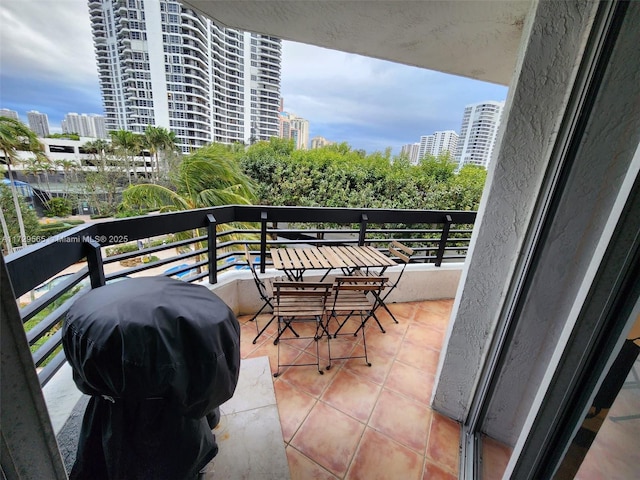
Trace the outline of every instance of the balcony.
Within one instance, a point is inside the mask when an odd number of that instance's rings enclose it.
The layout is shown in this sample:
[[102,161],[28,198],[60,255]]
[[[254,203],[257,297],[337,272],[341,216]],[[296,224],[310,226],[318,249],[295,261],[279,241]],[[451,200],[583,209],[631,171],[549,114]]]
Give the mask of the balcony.
[[[390,307],[401,322],[396,326],[387,315],[380,317],[388,332],[384,335],[372,326],[366,335],[374,366],[368,369],[359,360],[339,361],[331,371],[320,377],[314,369],[289,367],[273,384],[267,371],[267,379],[275,392],[283,438],[292,478],[306,478],[307,473],[324,468],[343,479],[350,463],[353,470],[362,462],[356,451],[371,456],[378,444],[394,446],[393,459],[384,465],[396,467],[409,461],[411,471],[422,471],[426,457],[429,470],[457,473],[458,424],[430,411],[429,396],[450,311],[476,212],[373,210],[253,206],[230,206],[110,221],[78,227],[42,244],[34,245],[5,258],[16,296],[26,301],[30,291],[50,278],[66,274],[55,287],[22,307],[20,314],[25,324],[46,309],[50,312],[27,333],[41,386],[68,370],[60,350],[61,336],[58,327],[73,299],[67,292],[80,289],[79,296],[90,284],[96,287],[126,276],[160,275],[176,264],[186,264],[170,273],[192,282],[207,284],[235,311],[242,325],[242,359],[272,358],[277,348],[272,344],[274,329],[268,329],[255,345],[251,343],[257,328],[249,320],[261,303],[250,276],[237,252],[245,243],[261,258],[260,269],[265,275],[277,275],[266,252],[273,246],[367,244],[384,250],[392,237],[413,246],[416,252],[405,274],[406,282],[399,288]],[[345,457],[336,461],[310,441],[320,424],[349,419],[324,435],[345,442]],[[142,250],[106,257],[106,248],[120,242],[143,240]],[[147,240],[200,228],[199,237],[148,246]],[[379,413],[392,401],[411,412],[389,419]],[[234,222],[252,222],[256,227],[249,230],[226,229]],[[123,268],[120,263],[147,256],[156,260]],[[286,355],[304,357],[305,351],[293,348]],[[448,453],[446,459],[434,453],[443,447]],[[433,445],[427,445],[427,432],[432,431]],[[270,316],[264,315],[257,319],[262,325]],[[220,468],[228,464],[222,455]]]

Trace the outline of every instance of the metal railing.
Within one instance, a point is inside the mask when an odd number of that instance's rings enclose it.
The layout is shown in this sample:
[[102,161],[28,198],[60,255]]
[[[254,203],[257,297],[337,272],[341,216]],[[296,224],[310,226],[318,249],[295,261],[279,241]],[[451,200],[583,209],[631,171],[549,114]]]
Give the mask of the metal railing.
[[[61,349],[61,322],[74,301],[82,292],[125,277],[140,275],[161,275],[174,276],[190,282],[205,280],[215,285],[220,274],[244,266],[243,245],[248,244],[252,252],[260,257],[260,269],[262,273],[271,263],[267,253],[270,247],[292,245],[371,245],[385,252],[390,241],[395,239],[410,246],[415,251],[411,263],[432,263],[439,266],[444,262],[465,260],[476,212],[450,211],[361,209],[306,207],[242,206],[225,206],[115,220],[79,226],[49,239],[7,256],[6,264],[16,299],[30,296],[20,310],[41,384],[45,384],[65,362]],[[56,277],[59,281],[39,297],[31,293],[40,285]],[[131,244],[129,251],[107,256],[105,247],[124,244]],[[178,263],[168,271],[157,270]],[[61,276],[61,271],[73,271]]]

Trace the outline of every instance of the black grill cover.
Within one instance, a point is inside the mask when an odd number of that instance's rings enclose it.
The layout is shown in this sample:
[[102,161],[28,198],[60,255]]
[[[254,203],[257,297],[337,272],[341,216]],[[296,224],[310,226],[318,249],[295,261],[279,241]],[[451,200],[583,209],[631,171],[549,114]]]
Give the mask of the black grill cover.
[[75,383],[82,392],[92,396],[84,416],[76,461],[70,477],[78,479],[189,479],[217,453],[215,441],[205,418],[213,409],[232,397],[238,380],[240,362],[239,325],[232,311],[214,294],[204,287],[164,277],[129,279],[92,290],[75,302],[69,311],[63,326],[63,345],[67,359],[72,366]]

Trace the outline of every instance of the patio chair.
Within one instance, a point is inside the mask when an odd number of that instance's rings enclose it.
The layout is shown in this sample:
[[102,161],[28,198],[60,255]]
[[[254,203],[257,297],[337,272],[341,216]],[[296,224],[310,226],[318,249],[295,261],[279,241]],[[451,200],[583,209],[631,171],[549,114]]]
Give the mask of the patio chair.
[[[320,375],[324,373],[320,367],[319,341],[325,333],[329,336],[326,326],[327,312],[326,308],[327,298],[331,296],[332,283],[322,282],[298,282],[274,282],[274,316],[278,321],[278,334],[274,342],[278,345],[277,362],[277,370],[273,377],[279,376],[281,366],[302,366],[315,365]],[[292,340],[303,340],[312,338],[316,343],[316,363],[307,363],[285,364],[280,363],[280,348],[283,341]],[[284,337],[285,330],[290,329],[295,333],[292,327],[292,323],[311,323],[315,325],[313,336],[306,336]]]
[[259,277],[255,267],[255,258],[251,253],[247,244],[245,244],[245,257],[248,267],[252,274],[253,279],[259,294],[263,302],[263,304],[254,316],[249,321],[255,321],[257,334],[253,341],[255,345],[258,339],[271,324],[275,318],[273,315],[267,323],[260,329],[256,318],[268,307],[273,311],[274,306],[273,301],[273,290],[271,284],[271,280],[264,280]]
[[[331,361],[336,359],[355,358],[364,358],[367,365],[371,366],[367,354],[365,330],[367,322],[372,316],[382,329],[379,321],[375,314],[375,310],[379,304],[378,299],[389,278],[381,276],[337,276],[333,286],[334,294],[329,319],[335,318],[339,328],[333,334],[334,339],[339,335],[350,335],[357,336],[358,332],[362,330],[364,352],[363,356],[332,357],[329,344],[329,364],[326,369],[331,368]],[[358,315],[360,319],[358,327],[354,332],[340,333],[343,328],[354,315]],[[370,299],[367,294],[372,293],[375,299]],[[343,317],[341,322],[338,317]]]
[[[402,277],[406,267],[410,263],[410,258],[413,254],[414,250],[407,246],[393,239],[388,248],[390,254],[397,259],[396,262],[402,264],[402,267],[398,275],[394,281],[388,281],[385,287],[384,295],[378,295],[376,298],[378,305],[384,309],[391,317],[397,325],[398,321],[388,307],[385,301],[398,285]],[[361,271],[357,274],[371,276],[379,276],[384,274],[387,267],[384,267],[383,269],[377,272],[368,269],[364,272]],[[383,334],[386,332],[378,320],[378,324]],[[372,292],[375,296],[376,292]]]

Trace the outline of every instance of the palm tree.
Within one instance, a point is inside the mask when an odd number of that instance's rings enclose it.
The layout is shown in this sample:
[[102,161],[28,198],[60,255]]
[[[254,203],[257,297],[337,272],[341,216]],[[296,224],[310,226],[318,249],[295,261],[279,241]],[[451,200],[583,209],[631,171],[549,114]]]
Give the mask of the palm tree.
[[155,165],[156,170],[155,179],[156,183],[160,180],[160,153],[168,151],[176,150],[176,138],[175,133],[162,127],[157,127],[149,125],[146,129],[144,135],[144,143],[152,156],[152,160]]
[[100,165],[94,165],[98,167],[106,168],[106,154],[112,152],[112,145],[108,141],[101,139],[97,139],[95,140],[86,142],[82,147],[85,152],[94,155],[94,158],[100,162]]
[[26,246],[26,235],[17,190],[15,187],[13,174],[11,166],[17,158],[17,150],[26,150],[35,153],[37,158],[44,157],[43,147],[35,133],[19,121],[8,117],[0,116],[0,150],[3,150],[8,175],[20,231],[22,246]]
[[[143,141],[141,136],[132,132],[125,130],[119,130],[110,132],[113,147],[118,151],[119,151],[123,154],[128,174],[128,182],[131,186],[131,173],[129,169],[133,162],[134,161],[129,161],[130,156],[132,157],[141,150]],[[133,166],[133,171],[135,175],[135,166]],[[146,161],[145,163],[145,176],[146,174]]]
[[[254,191],[255,186],[252,180],[244,174],[236,157],[225,145],[213,144],[202,148],[185,157],[174,172],[170,176],[174,189],[155,184],[141,184],[128,187],[123,193],[123,207],[130,209],[141,208],[159,209],[160,213],[233,204],[251,204],[255,198]],[[249,229],[249,224],[239,223],[228,226],[235,229]],[[198,231],[192,231],[184,236],[193,238],[198,236]],[[196,245],[196,249],[201,247]]]
[[175,190],[160,185],[150,184],[135,185],[127,188],[123,193],[123,206],[130,208],[140,207],[157,208],[162,212],[184,210],[231,204],[250,204],[254,198],[254,185],[252,180],[243,173],[239,163],[233,154],[226,146],[219,144],[213,144],[202,148],[185,157],[174,172],[170,176]]

